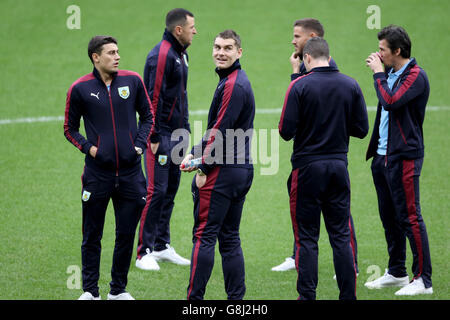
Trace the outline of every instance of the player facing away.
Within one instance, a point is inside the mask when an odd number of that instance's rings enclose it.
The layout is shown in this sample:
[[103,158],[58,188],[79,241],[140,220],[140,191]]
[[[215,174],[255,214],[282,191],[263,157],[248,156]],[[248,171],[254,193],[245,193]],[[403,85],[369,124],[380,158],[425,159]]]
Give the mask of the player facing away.
[[[391,25],[378,32],[379,52],[373,53],[366,59],[366,63],[373,72],[374,85],[379,102],[373,131],[367,153],[367,160],[373,157],[371,167],[373,179],[378,198],[379,213],[385,233],[389,257],[388,268],[383,276],[364,285],[371,290],[394,286],[403,287],[394,294],[399,295],[433,294],[431,276],[432,270],[427,231],[421,212],[419,192],[419,179],[424,158],[423,123],[430,89],[428,79],[424,70],[418,66],[415,58],[410,58],[411,42],[407,33],[402,27]],[[406,255],[406,238],[408,238],[413,256],[412,269],[414,276],[410,284],[405,265]]]
[[[71,143],[86,155],[82,181],[82,224],[83,238],[81,247],[83,292],[79,299],[84,300],[100,300],[98,283],[100,272],[101,240],[107,207],[111,199],[113,203],[116,223],[114,252],[111,273],[110,291],[107,297],[111,300],[133,300],[132,296],[126,291],[127,277],[131,261],[136,229],[145,201],[146,191],[145,180],[141,165],[141,154],[146,150],[147,140],[153,130],[153,109],[142,79],[137,73],[118,69],[120,58],[116,39],[106,36],[96,36],[91,39],[88,46],[88,54],[94,66],[93,72],[82,77],[73,83],[67,94],[64,128],[64,134]],[[86,138],[79,132],[80,118],[83,118]],[[140,124],[137,126],[136,111],[139,115]]]
[[[214,263],[215,244],[218,239],[227,298],[235,300],[243,299],[246,290],[244,261],[239,234],[240,222],[246,195],[251,186],[253,178],[253,168],[250,152],[255,106],[253,92],[246,74],[241,68],[239,59],[242,55],[241,39],[233,30],[226,30],[215,36],[213,48],[213,57],[219,80],[209,111],[207,131],[201,142],[187,155],[180,166],[181,170],[187,172],[197,169],[192,185],[194,208],[193,246],[191,259],[190,276],[187,291],[187,300],[200,300],[204,298],[207,283],[210,277]],[[250,133],[247,137],[234,144],[236,131]],[[197,167],[186,167],[194,157],[201,157],[202,161]]]
[[[308,40],[314,37],[319,37],[323,38],[325,32],[322,24],[317,19],[311,18],[304,18],[295,21],[293,27],[293,38],[291,43],[294,47],[294,51],[291,55],[289,59],[292,66],[293,72],[291,75],[291,82],[306,73],[307,73],[303,59],[303,48]],[[274,271],[287,271],[295,268],[295,257],[296,251],[295,241],[294,239],[293,252],[292,256],[286,258],[284,262],[279,265],[275,266],[270,270]],[[357,249],[356,233],[351,213],[350,212],[349,222],[352,241],[352,247],[354,251],[355,262],[358,274]],[[336,62],[330,56],[329,66],[337,68]]]
[[297,288],[299,299],[310,300],[315,299],[318,280],[318,244],[320,224],[320,216],[322,211],[332,248],[337,283],[340,290],[339,299],[356,299],[356,268],[352,246],[349,222],[350,206],[350,184],[347,166],[347,154],[350,135],[363,139],[368,133],[368,121],[366,107],[363,95],[357,82],[353,79],[339,72],[337,68],[329,66],[329,49],[326,41],[318,36],[308,40],[303,50],[303,58],[307,73],[291,82],[286,94],[279,125],[279,132],[282,138],[287,141],[294,139],[293,152],[291,159],[292,171],[288,181],[290,201],[290,209],[296,248],[295,262],[298,273]]
[[[170,11],[166,16],[166,27],[162,39],[149,53],[146,60],[144,71],[144,80],[153,105],[156,109],[156,128],[149,141],[151,146],[144,155],[147,183],[147,202],[143,211],[140,223],[137,252],[136,267],[145,270],[159,270],[158,261],[166,261],[180,265],[189,265],[190,261],[179,255],[170,244],[170,221],[174,205],[174,200],[179,186],[181,174],[179,168],[179,163],[174,162],[171,155],[174,147],[182,141],[173,141],[171,137],[173,132],[178,129],[182,129],[186,132],[190,132],[190,127],[188,119],[187,81],[188,77],[188,56],[186,50],[191,44],[196,31],[193,13],[181,8],[177,8]],[[183,137],[187,142],[189,137]]]

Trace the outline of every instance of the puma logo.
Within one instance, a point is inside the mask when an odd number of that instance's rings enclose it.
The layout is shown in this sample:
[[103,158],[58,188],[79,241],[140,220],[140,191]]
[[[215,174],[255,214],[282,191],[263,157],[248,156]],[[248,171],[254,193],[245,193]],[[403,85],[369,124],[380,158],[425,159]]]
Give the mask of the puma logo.
[[92,93],[89,95],[96,97],[99,101],[99,91],[97,94]]

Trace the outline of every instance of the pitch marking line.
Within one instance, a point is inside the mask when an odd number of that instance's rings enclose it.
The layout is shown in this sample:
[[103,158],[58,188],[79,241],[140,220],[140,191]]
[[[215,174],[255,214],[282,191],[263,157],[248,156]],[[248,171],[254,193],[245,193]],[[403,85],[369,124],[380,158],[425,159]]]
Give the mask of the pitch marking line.
[[[37,117],[9,119],[0,119],[0,125],[12,124],[29,123],[49,122],[58,121],[64,121],[64,116],[43,116],[41,117]],[[256,114],[281,114],[281,108],[261,108],[256,110]],[[426,111],[446,111],[450,110],[450,106],[427,106]],[[209,110],[204,109],[200,110],[194,110],[189,112],[189,116],[208,115]],[[367,109],[369,111],[376,111],[376,106],[368,106]]]

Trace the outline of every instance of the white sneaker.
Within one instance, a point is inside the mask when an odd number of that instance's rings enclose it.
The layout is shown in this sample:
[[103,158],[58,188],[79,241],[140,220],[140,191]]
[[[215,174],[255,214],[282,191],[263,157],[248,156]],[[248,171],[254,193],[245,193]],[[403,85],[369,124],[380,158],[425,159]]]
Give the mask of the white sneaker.
[[274,271],[286,271],[290,270],[295,269],[295,260],[291,257],[287,257],[284,262],[281,264],[272,268],[271,270]]
[[80,300],[101,300],[101,296],[95,297],[89,292],[85,292],[77,299]]
[[403,287],[409,284],[409,278],[408,276],[402,277],[395,277],[389,274],[387,268],[384,275],[377,279],[369,282],[366,282],[364,285],[369,289],[379,289],[387,287],[396,287],[394,286]]
[[144,270],[152,270],[156,271],[160,270],[160,268],[152,253],[151,253],[149,249],[146,249],[147,254],[144,255],[141,259],[137,259],[136,262],[136,267],[141,269]]
[[117,295],[113,295],[109,293],[108,292],[107,299],[108,300],[136,300],[127,292],[125,292]]
[[184,258],[179,255],[175,252],[175,249],[168,244],[166,244],[167,249],[166,249],[159,251],[153,251],[152,254],[156,261],[166,261],[171,262],[175,264],[182,265],[190,265],[190,260]]
[[403,296],[406,295],[411,296],[421,294],[430,294],[434,293],[432,287],[428,288],[425,288],[425,286],[421,277],[418,278],[413,280],[413,281],[396,292],[395,291],[395,295],[399,296]]

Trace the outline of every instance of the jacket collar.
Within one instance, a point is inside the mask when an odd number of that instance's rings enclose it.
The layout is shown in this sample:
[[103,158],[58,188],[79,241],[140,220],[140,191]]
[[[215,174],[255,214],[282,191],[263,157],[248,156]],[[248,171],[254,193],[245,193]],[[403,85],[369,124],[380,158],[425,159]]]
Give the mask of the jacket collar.
[[[410,63],[409,61],[408,65],[402,73],[403,75],[406,72],[410,71],[408,70],[410,69],[416,65],[417,63],[415,59],[416,58],[410,58]],[[389,73],[392,69],[392,67],[385,70],[386,77]]]
[[241,67],[239,59],[237,59],[230,67],[226,69],[222,69],[216,68],[215,70],[218,75],[219,75],[220,79],[226,78],[229,75],[234,71],[238,69],[241,69]]
[[[307,73],[306,68],[303,61],[302,60],[302,64],[301,62],[299,73],[301,74],[303,74]],[[329,64],[330,67],[336,67],[334,68],[338,69],[338,67],[336,63],[332,57],[330,57]]]
[[163,40],[165,40],[169,42],[175,50],[177,52],[181,55],[187,48],[189,46],[184,46],[184,48],[171,32],[166,29],[165,30],[163,36]]
[[[93,74],[97,79],[103,83],[104,83],[102,78],[101,77],[99,72],[96,68],[95,65],[93,69]],[[113,79],[114,81],[114,79],[117,75],[117,72],[113,73],[112,77]]]
[[335,66],[324,66],[322,67],[316,67],[310,70],[308,73],[311,72],[337,72],[339,71],[337,67]]

